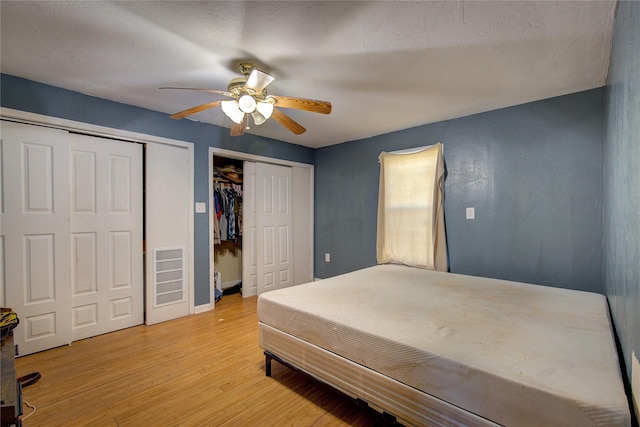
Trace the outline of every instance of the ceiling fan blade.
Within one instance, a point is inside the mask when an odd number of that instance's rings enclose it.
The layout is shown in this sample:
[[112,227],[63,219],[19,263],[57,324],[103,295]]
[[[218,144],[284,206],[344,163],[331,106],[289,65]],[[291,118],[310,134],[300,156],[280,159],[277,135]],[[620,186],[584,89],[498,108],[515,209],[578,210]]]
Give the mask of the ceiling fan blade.
[[231,136],[238,136],[243,135],[244,132],[247,124],[247,116],[245,113],[244,116],[240,124],[233,122],[230,133]]
[[271,117],[272,118],[295,134],[298,135],[303,133],[307,130],[290,117],[278,110],[278,109],[274,108]]
[[268,95],[276,100],[276,106],[282,108],[289,108],[314,112],[325,114],[330,114],[332,106],[330,102],[326,101],[312,100],[313,99],[296,98],[274,95]]
[[165,89],[180,90],[201,91],[212,93],[220,94],[229,97],[234,97],[232,96],[234,95],[227,91],[218,90],[214,89],[198,88],[176,87],[161,87],[158,89]]
[[272,76],[266,73],[256,69],[253,69],[250,74],[245,84],[245,89],[251,89],[259,93],[263,91],[275,78]]
[[214,101],[209,103],[204,104],[194,107],[188,109],[177,113],[170,116],[170,118],[175,119],[181,119],[187,116],[192,115],[205,110],[216,107],[220,105],[222,101]]

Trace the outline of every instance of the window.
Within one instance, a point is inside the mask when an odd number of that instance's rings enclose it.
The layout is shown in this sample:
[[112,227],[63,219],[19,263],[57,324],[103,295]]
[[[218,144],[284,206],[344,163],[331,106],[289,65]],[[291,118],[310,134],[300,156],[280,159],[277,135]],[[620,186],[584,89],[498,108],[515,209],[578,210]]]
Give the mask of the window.
[[443,204],[444,166],[441,142],[425,148],[414,150],[388,153],[383,151],[379,156],[380,166],[380,182],[378,208],[377,257],[378,263],[399,263],[432,270],[447,271],[447,259]]

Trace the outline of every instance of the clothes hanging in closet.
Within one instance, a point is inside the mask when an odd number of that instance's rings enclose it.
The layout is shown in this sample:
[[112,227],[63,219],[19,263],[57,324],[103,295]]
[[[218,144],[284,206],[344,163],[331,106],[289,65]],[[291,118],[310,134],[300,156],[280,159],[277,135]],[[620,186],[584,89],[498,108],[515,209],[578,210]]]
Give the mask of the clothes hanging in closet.
[[242,186],[234,184],[216,183],[214,190],[215,217],[214,222],[214,243],[217,244],[227,240],[236,241],[242,236]]

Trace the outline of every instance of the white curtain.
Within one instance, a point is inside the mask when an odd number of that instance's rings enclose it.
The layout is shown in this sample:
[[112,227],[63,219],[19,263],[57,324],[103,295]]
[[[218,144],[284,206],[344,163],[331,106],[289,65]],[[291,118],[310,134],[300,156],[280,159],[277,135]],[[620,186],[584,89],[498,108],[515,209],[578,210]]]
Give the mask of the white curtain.
[[447,271],[447,257],[443,207],[444,165],[441,142],[418,151],[410,152],[381,153],[379,157],[380,167],[380,181],[378,207],[377,242],[377,263],[399,263],[432,270]]

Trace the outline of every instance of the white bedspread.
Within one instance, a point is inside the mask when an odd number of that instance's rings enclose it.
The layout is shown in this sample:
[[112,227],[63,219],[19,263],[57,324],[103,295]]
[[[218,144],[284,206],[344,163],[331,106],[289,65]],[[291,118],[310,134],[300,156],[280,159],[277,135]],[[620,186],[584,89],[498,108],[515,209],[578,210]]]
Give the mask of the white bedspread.
[[259,297],[258,312],[260,322],[281,330],[473,413],[503,425],[593,425],[630,426],[630,418],[622,381],[605,297],[599,294],[424,270],[398,265],[379,265],[373,267],[311,283],[266,293]]

